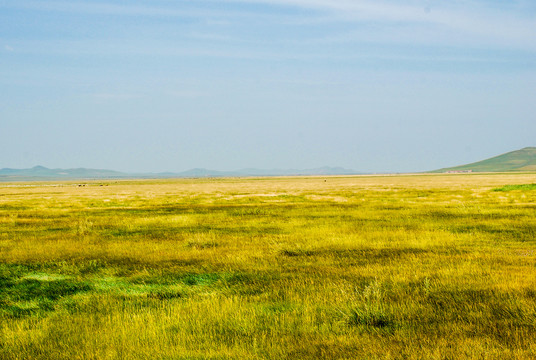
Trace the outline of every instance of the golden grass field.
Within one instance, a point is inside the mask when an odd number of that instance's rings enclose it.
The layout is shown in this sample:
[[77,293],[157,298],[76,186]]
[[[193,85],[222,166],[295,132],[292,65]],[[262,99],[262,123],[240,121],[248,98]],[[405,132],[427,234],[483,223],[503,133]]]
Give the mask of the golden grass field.
[[89,182],[82,186],[76,183],[0,183],[0,359],[536,359],[536,185],[536,174],[488,174],[157,180]]

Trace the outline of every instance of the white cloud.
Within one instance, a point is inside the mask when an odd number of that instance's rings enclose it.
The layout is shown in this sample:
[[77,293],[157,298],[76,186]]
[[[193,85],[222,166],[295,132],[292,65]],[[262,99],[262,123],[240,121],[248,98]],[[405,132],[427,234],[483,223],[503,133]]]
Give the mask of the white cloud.
[[281,6],[290,6],[327,12],[332,16],[341,20],[366,23],[390,24],[395,26],[412,24],[432,26],[431,31],[436,33],[438,29],[448,30],[453,40],[464,42],[473,40],[487,44],[494,44],[528,48],[536,51],[536,14],[521,2],[511,2],[504,4],[500,7],[494,6],[488,2],[471,1],[455,2],[433,2],[429,0],[419,0],[407,1],[403,3],[378,0],[373,1],[369,0],[227,0],[228,2],[253,4],[258,3]]
[[[450,46],[468,48],[518,49],[536,52],[536,18],[535,7],[520,0],[492,4],[486,1],[474,0],[455,1],[423,0],[408,0],[396,2],[392,0],[221,0],[229,5],[210,8],[211,1],[201,0],[182,2],[177,5],[125,5],[111,1],[89,2],[47,1],[21,0],[8,6],[47,11],[72,12],[88,14],[109,14],[125,16],[188,17],[204,20],[191,26],[191,30],[180,35],[200,42],[240,43],[244,44],[253,42],[261,44],[294,43],[301,45],[310,45],[321,43],[337,43],[352,42],[384,44]],[[236,28],[242,26],[255,26],[256,23],[271,26],[278,24],[284,26],[317,26],[319,30],[326,26],[326,31],[314,31],[284,38],[277,35],[271,38],[251,32],[237,33]],[[306,12],[267,12],[248,6],[256,4],[271,5],[282,9],[290,7],[306,9]],[[212,49],[205,56],[236,57],[234,52]],[[328,27],[338,23],[345,23],[339,31]],[[204,55],[202,49],[195,49],[196,56]],[[192,49],[183,49],[186,53],[191,53]],[[211,26],[220,26],[216,30]],[[222,30],[222,26],[230,28]]]
[[[418,37],[422,37],[422,26],[428,26],[425,37],[439,36],[438,40],[440,45],[446,33],[451,43],[480,43],[484,45],[495,45],[536,50],[536,15],[534,6],[523,0],[519,0],[497,3],[479,0],[451,1],[427,0],[407,0],[403,1],[383,0],[221,0],[234,6],[211,8],[210,3],[205,0],[183,3],[179,5],[125,5],[113,2],[82,2],[21,0],[5,6],[49,11],[72,12],[90,14],[106,14],[130,16],[185,17],[201,18],[212,25],[231,25],[230,18],[247,18],[259,21],[268,17],[274,22],[290,23],[294,22],[306,24],[311,21],[317,21],[331,18],[333,22],[342,21],[370,25],[365,32],[370,34],[374,40],[373,26],[389,25],[397,29],[407,29],[408,25],[417,25],[415,32]],[[282,7],[292,7],[313,10],[314,14],[288,14],[284,16],[271,14],[241,5],[261,4]]]
[[5,45],[4,47],[5,51],[9,52],[13,52],[14,50],[14,48],[8,45]]

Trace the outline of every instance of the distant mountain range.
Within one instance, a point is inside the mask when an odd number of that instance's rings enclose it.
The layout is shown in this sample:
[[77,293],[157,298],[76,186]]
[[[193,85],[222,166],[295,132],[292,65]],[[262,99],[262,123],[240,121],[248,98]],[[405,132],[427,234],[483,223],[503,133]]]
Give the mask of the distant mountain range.
[[269,170],[257,169],[245,169],[234,171],[219,171],[199,168],[177,173],[168,172],[162,173],[126,173],[110,170],[80,168],[72,169],[51,169],[41,166],[36,166],[29,169],[14,169],[6,168],[0,169],[0,181],[41,180],[57,180],[96,179],[146,178],[188,178],[211,177],[231,177],[254,176],[270,176],[315,175],[352,175],[360,173],[353,170],[346,169],[339,167],[325,167],[301,170],[295,169],[273,169]]
[[[188,178],[221,177],[273,176],[292,176],[339,175],[357,175],[362,173],[340,167],[324,167],[309,169],[257,169],[251,168],[232,171],[219,171],[201,168],[192,169],[187,171],[175,173],[171,172],[157,173],[127,173],[110,170],[81,168],[69,169],[51,169],[41,166],[36,166],[29,169],[14,169],[6,168],[0,169],[0,181],[49,180],[105,179],[163,178]],[[527,147],[522,149],[506,153],[492,158],[469,164],[436,170],[431,172],[440,173],[479,172],[536,171],[536,147]]]
[[80,168],[72,169],[51,169],[41,166],[36,166],[29,169],[14,169],[6,168],[0,169],[0,180],[34,179],[67,179],[90,178],[115,178],[128,177],[128,174],[110,170]]
[[340,167],[319,167],[321,168],[307,169],[257,169],[251,168],[232,171],[217,171],[199,168],[186,171],[174,175],[181,177],[229,177],[252,176],[281,176],[304,175],[350,175],[359,174],[358,172]]
[[510,152],[484,160],[464,165],[440,169],[433,172],[448,172],[452,173],[459,172],[499,172],[522,171],[536,171],[536,147],[527,147],[522,149]]

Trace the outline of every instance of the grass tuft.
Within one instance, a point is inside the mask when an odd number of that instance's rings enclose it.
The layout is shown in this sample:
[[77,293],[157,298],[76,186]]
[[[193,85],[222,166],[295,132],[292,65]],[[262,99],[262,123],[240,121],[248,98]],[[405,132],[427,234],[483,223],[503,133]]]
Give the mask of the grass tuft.
[[382,328],[393,327],[395,324],[391,317],[387,315],[384,311],[380,310],[362,309],[353,309],[350,313],[348,321],[350,325],[355,326],[369,326],[378,328]]

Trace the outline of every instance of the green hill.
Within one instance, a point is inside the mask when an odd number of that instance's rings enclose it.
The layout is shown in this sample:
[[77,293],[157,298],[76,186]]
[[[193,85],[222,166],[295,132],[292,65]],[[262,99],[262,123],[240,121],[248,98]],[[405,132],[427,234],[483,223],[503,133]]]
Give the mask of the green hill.
[[457,171],[488,172],[522,171],[536,171],[536,147],[527,147],[522,149],[506,153],[489,159],[469,164],[453,167],[440,169],[433,172],[453,172]]

